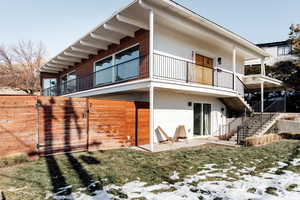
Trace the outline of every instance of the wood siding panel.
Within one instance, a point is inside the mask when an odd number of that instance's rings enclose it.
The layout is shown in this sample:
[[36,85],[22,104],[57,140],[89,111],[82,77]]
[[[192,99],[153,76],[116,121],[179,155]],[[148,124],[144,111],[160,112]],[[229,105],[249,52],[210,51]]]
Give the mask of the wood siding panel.
[[[127,101],[117,101],[80,98],[50,97],[36,97],[4,96],[0,98],[0,157],[21,153],[25,153],[31,155],[44,155],[78,151],[107,149],[128,147],[136,144],[136,137],[145,145],[149,140],[149,107],[148,103],[138,103]],[[37,110],[36,104],[39,105]]]
[[149,132],[149,103],[137,102],[136,105],[136,112],[137,118],[136,116],[137,121],[136,140],[136,144],[137,146],[142,145],[149,144],[150,139]]

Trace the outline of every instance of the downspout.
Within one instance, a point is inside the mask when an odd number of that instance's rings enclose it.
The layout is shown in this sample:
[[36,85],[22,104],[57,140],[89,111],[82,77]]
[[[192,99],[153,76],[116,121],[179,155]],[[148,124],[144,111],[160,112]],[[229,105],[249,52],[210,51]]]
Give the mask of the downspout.
[[149,107],[150,110],[149,115],[150,121],[149,126],[149,130],[150,138],[149,136],[150,150],[152,152],[154,152],[154,88],[151,84],[151,80],[153,79],[154,59],[154,15],[153,8],[152,8],[144,3],[142,0],[139,0],[139,5],[143,8],[147,10],[149,10],[149,76],[150,80],[149,97],[150,104]]

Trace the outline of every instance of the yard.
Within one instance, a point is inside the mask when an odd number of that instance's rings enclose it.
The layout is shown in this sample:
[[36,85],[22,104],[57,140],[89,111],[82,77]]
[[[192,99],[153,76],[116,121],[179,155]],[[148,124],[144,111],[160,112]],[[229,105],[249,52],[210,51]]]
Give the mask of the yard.
[[236,199],[240,200],[247,199],[286,199],[291,200],[300,198],[300,141],[283,141],[263,147],[249,148],[235,148],[212,145],[155,153],[150,153],[128,149],[102,151],[68,154],[42,158],[36,161],[19,161],[23,163],[0,169],[0,188],[4,193],[7,200],[27,199],[70,199],[74,200],[91,199],[133,199],[137,200],[156,199],[208,199],[217,200]]

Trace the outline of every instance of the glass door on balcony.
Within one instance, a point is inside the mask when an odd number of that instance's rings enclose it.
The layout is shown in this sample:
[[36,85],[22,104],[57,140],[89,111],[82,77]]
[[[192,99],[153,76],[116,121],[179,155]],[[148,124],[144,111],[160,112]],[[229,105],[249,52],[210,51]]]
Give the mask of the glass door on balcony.
[[194,136],[207,136],[211,135],[211,104],[208,104],[194,103]]
[[206,85],[213,85],[213,59],[203,56],[199,54],[195,54],[195,65],[193,65],[191,70],[190,71],[191,81],[194,82]]
[[118,81],[125,80],[139,76],[139,70],[140,60],[139,58],[140,54],[139,49],[139,45],[132,47],[121,52],[116,54],[115,56],[116,74],[116,80]]
[[94,82],[95,86],[105,84],[111,83],[114,81],[113,68],[113,57],[111,56],[109,57],[104,59],[96,62],[94,68]]

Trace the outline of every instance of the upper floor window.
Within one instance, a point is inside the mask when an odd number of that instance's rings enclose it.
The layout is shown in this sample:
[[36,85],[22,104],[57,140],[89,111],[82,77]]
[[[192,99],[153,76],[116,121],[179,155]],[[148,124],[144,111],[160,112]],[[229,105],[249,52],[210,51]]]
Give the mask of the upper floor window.
[[107,68],[112,67],[113,63],[113,59],[111,55],[110,57],[104,59],[96,62],[95,65],[95,69],[94,69],[96,72],[100,70],[103,70]]
[[289,55],[291,52],[291,47],[288,45],[281,45],[283,46],[278,46],[278,56],[287,55]]
[[99,85],[107,83],[111,83],[113,80],[113,57],[111,56],[96,62],[94,67],[95,73],[95,79],[94,83],[95,85]]
[[68,93],[73,92],[76,90],[76,79],[77,77],[75,71],[71,71],[73,72],[70,72],[62,76],[61,77],[61,93],[64,94]]
[[55,90],[56,92],[56,88],[55,87],[57,83],[57,79],[55,78],[44,78],[42,83],[43,91],[43,95],[46,96],[52,96],[56,95]]
[[140,55],[139,50],[139,46],[135,46],[131,48],[130,48],[119,53],[115,55],[115,59],[116,69],[117,70],[116,75],[116,80],[124,80],[139,76],[139,59],[138,59]]
[[139,45],[135,45],[137,46],[134,46],[114,54],[109,57],[103,59],[96,62],[95,61],[94,70],[95,74],[94,75],[95,79],[94,84],[97,85],[107,84],[112,82],[125,80],[136,77],[139,75],[139,63],[140,65],[139,58],[140,56]]
[[50,87],[55,87],[57,82],[57,79],[55,78],[45,78],[44,77],[43,82],[42,86],[43,84],[43,89],[52,88]]
[[139,46],[135,46],[135,47],[130,48],[119,53],[115,55],[115,63],[116,65],[122,63],[135,59],[135,58],[139,57]]

